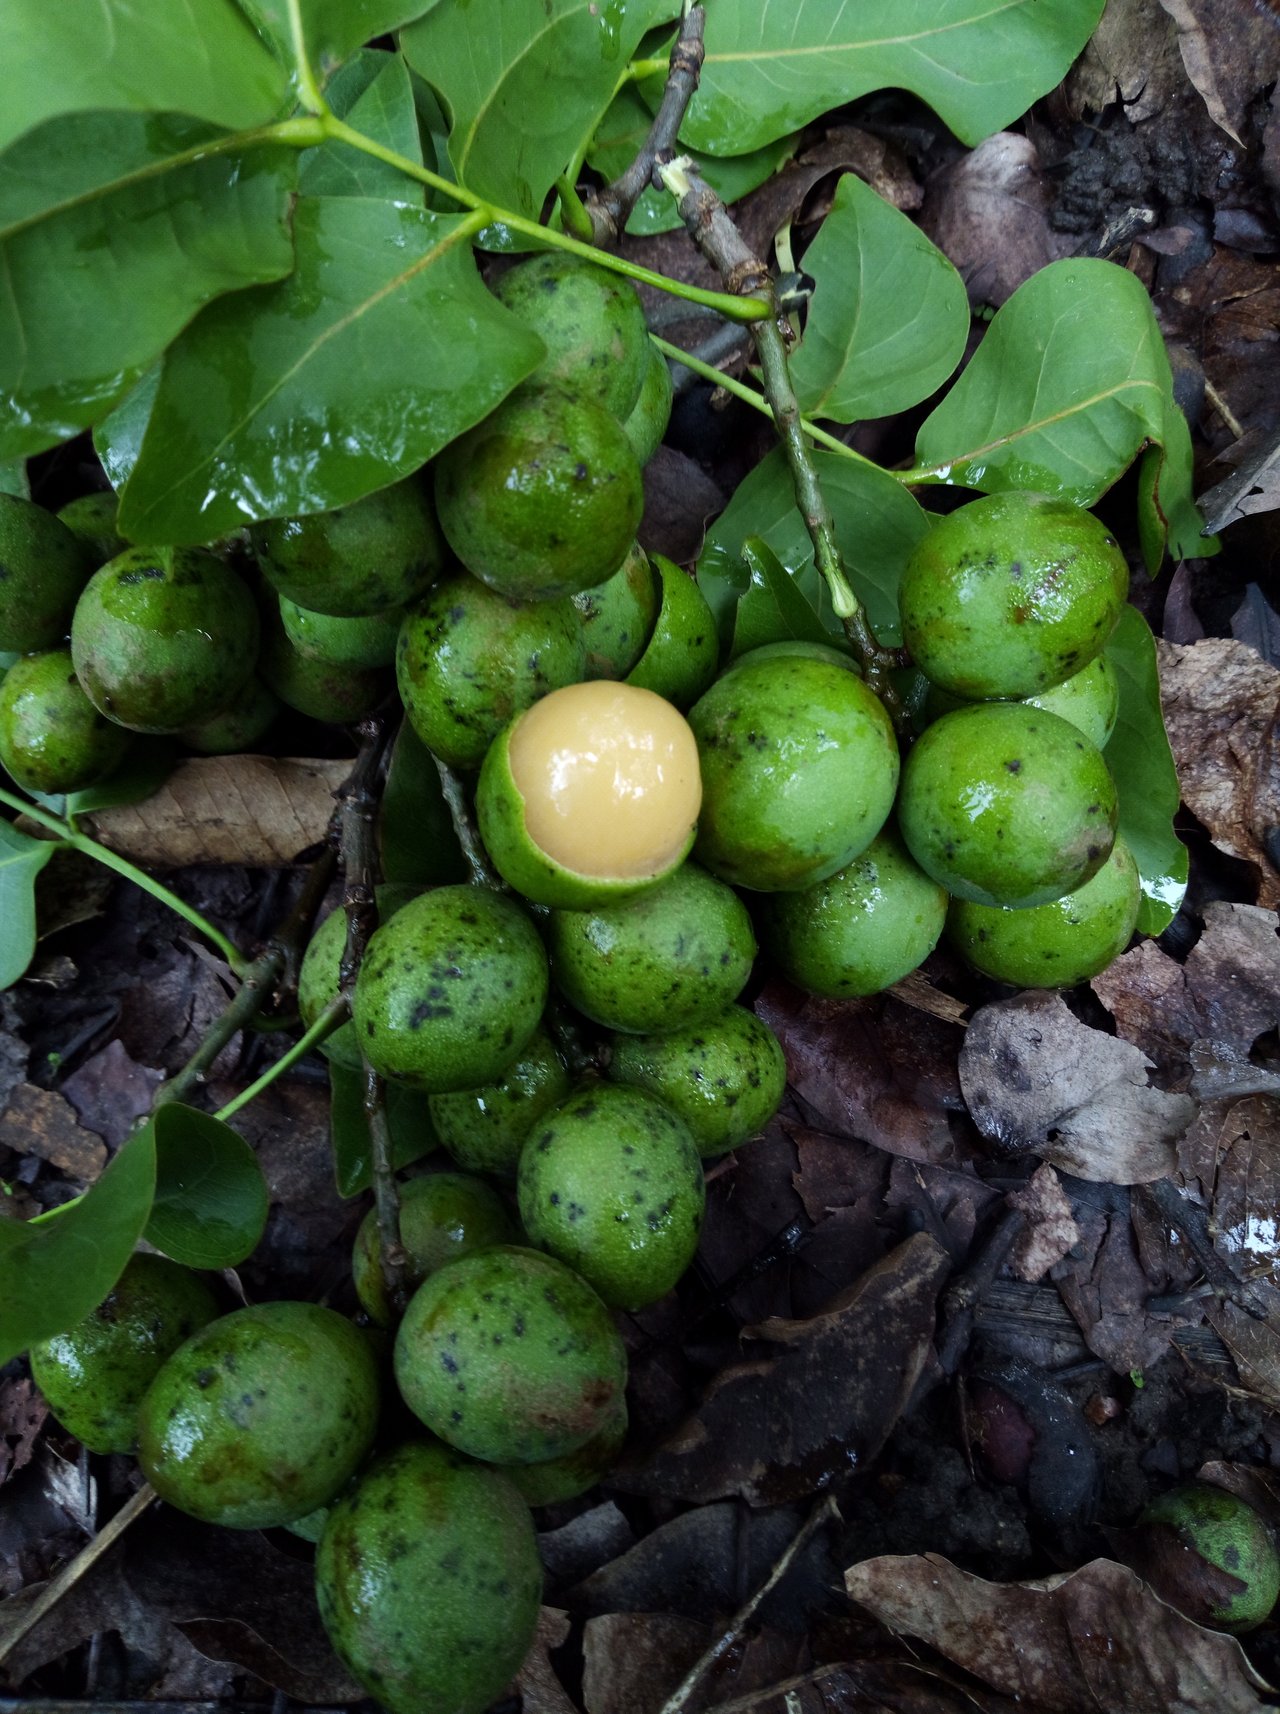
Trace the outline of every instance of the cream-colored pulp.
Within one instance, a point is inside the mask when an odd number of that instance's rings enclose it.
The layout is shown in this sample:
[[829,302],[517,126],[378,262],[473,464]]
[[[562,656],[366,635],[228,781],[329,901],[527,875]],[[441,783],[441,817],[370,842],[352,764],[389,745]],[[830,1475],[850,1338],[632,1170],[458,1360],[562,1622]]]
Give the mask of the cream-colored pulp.
[[594,681],[558,689],[532,706],[516,723],[509,741],[509,767],[525,806],[526,829],[537,847],[569,871],[595,878],[638,878],[660,872],[681,858],[701,806],[701,783],[696,742],[688,724],[673,706],[652,692],[620,682]]

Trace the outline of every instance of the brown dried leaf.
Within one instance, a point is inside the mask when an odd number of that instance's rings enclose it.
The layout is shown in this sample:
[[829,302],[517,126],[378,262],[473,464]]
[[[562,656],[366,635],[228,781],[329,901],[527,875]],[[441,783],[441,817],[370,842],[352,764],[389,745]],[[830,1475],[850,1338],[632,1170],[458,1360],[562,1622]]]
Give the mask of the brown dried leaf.
[[[718,1635],[720,1629],[663,1613],[618,1613],[591,1618],[583,1630],[583,1697],[586,1714],[654,1714]],[[793,1670],[799,1646],[796,1639],[767,1630],[756,1632],[730,1652],[707,1673],[683,1706],[691,1714],[727,1700],[762,1690]]]
[[1234,1103],[1226,1114],[1219,1134],[1212,1204],[1212,1213],[1217,1247],[1226,1253],[1237,1268],[1270,1265],[1273,1272],[1280,1257],[1280,1102],[1275,1097],[1257,1096]]
[[0,1382],[0,1485],[30,1462],[36,1441],[48,1415],[48,1406],[30,1378],[16,1376]]
[[1181,53],[1188,78],[1201,95],[1214,122],[1243,147],[1241,135],[1250,101],[1280,75],[1280,35],[1270,14],[1251,5],[1248,0],[1161,0],[1161,4],[1177,26]]
[[1261,1400],[1272,1412],[1280,1408],[1280,1292],[1265,1282],[1254,1282],[1253,1289],[1269,1307],[1266,1320],[1252,1317],[1233,1302],[1208,1300],[1205,1315],[1230,1352],[1235,1363],[1243,1389]]
[[1257,1691],[1267,1688],[1233,1638],[1197,1626],[1166,1605],[1132,1571],[1112,1561],[1098,1558],[1073,1572],[1027,1583],[999,1585],[962,1571],[943,1558],[933,1554],[915,1557],[884,1556],[853,1566],[846,1573],[846,1591],[892,1630],[921,1639],[982,1681],[1043,1714],[1078,1714],[1079,1709],[1122,1710],[1129,1714],[1248,1714],[1265,1706]]
[[1071,1204],[1054,1169],[1046,1163],[1037,1168],[1024,1190],[1010,1192],[1006,1199],[1010,1206],[1022,1212],[1027,1220],[1026,1228],[1016,1241],[1010,1256],[1010,1264],[1017,1276],[1028,1283],[1036,1283],[1080,1241],[1080,1231],[1073,1214]]
[[1099,112],[1119,99],[1129,120],[1135,124],[1160,112],[1184,82],[1184,72],[1178,50],[1176,28],[1157,0],[1109,0],[1097,29],[1068,77],[1065,88],[1069,110],[1075,118]]
[[117,1037],[101,1051],[85,1060],[62,1084],[62,1092],[84,1124],[101,1136],[113,1148],[120,1146],[131,1133],[136,1122],[150,1111],[157,1086],[163,1081],[163,1073],[133,1060]]
[[23,1083],[16,1089],[0,1122],[0,1144],[20,1154],[37,1156],[55,1166],[72,1178],[87,1183],[96,1179],[106,1164],[107,1150],[102,1138],[81,1126],[74,1108],[62,1094]]
[[1018,134],[999,131],[930,179],[920,222],[924,231],[949,258],[963,277],[972,303],[999,306],[1031,275],[1068,252],[1068,244],[1049,227],[1047,197],[1039,154],[1030,139]]
[[644,512],[636,537],[648,553],[661,553],[678,564],[690,564],[700,553],[708,522],[725,507],[725,495],[699,464],[682,452],[664,445],[659,447],[644,469]]
[[1164,1277],[1153,1279],[1146,1269],[1129,1208],[1123,1207],[1115,1212],[1085,1211],[1082,1216],[1081,1254],[1069,1257],[1056,1268],[1054,1277],[1063,1303],[1077,1323],[1088,1348],[1118,1374],[1151,1367],[1165,1355],[1178,1328],[1201,1319],[1198,1306],[1181,1318],[1150,1313],[1146,1307],[1153,1292],[1166,1284]]
[[570,1623],[567,1613],[559,1609],[544,1606],[540,1611],[535,1638],[516,1678],[516,1687],[520,1693],[522,1714],[577,1714],[576,1706],[567,1695],[549,1658],[549,1651],[564,1644],[570,1633]]
[[1228,525],[1250,515],[1280,509],[1280,434],[1254,431],[1218,455],[1217,462],[1231,467],[1230,473],[1202,495],[1198,501],[1210,532],[1218,533]]

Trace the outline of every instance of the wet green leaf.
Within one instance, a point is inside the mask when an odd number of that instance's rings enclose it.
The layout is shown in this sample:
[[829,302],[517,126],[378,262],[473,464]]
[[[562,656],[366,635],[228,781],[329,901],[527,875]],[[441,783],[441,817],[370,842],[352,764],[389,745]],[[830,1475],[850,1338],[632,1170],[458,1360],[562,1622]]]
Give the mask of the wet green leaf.
[[833,637],[816,608],[805,596],[796,580],[788,573],[768,544],[758,537],[749,537],[742,545],[741,554],[749,579],[735,609],[730,656],[735,657],[765,643],[796,640],[826,642]]
[[377,831],[383,880],[425,887],[467,880],[467,868],[453,830],[435,762],[406,719],[401,724],[393,746],[380,807]]
[[157,361],[142,377],[112,412],[94,427],[92,438],[95,450],[112,485],[118,492],[124,487],[138,459],[142,442],[160,384],[162,363]]
[[483,286],[459,220],[372,198],[300,198],[295,215],[296,270],[285,282],[222,299],[205,310],[169,351],[137,463],[121,497],[120,529],[133,540],[199,543],[255,520],[325,510],[350,502],[411,472],[491,410],[540,361],[543,346]]
[[[417,113],[408,70],[400,56],[377,50],[363,50],[338,71],[326,90],[326,98],[336,115],[377,143],[421,165],[423,161]],[[335,139],[304,154],[299,167],[299,190],[302,195],[375,196],[417,205],[423,202],[423,188],[395,167]]]
[[897,413],[927,398],[953,373],[963,354],[971,323],[966,288],[955,268],[912,222],[852,173],[839,181],[832,209],[804,257],[804,270],[816,282],[801,343],[790,364],[801,408],[809,416],[847,422]]
[[22,498],[30,498],[30,487],[26,469],[25,460],[19,458],[0,462],[0,493],[15,495]]
[[158,1107],[145,1128],[153,1133],[156,1165],[154,1199],[144,1234],[148,1242],[176,1261],[193,1268],[218,1269],[236,1266],[247,1258],[261,1238],[268,1212],[268,1190],[260,1164],[250,1146],[231,1128],[212,1116],[174,1101]]
[[[369,1188],[373,1178],[367,1120],[364,1111],[364,1074],[331,1063],[331,1132],[336,1183],[339,1195],[347,1199]],[[427,1095],[396,1084],[387,1084],[385,1094],[386,1111],[391,1134],[393,1168],[408,1167],[440,1147],[429,1110]]]
[[[322,84],[365,43],[400,28],[426,12],[433,0],[299,0],[306,57]],[[275,47],[281,59],[292,68],[294,59],[287,0],[243,0],[244,8]],[[332,99],[332,83],[326,89],[326,98]]]
[[58,847],[54,841],[33,838],[21,832],[9,821],[0,819],[0,990],[9,987],[21,977],[31,962],[36,943],[35,880]]

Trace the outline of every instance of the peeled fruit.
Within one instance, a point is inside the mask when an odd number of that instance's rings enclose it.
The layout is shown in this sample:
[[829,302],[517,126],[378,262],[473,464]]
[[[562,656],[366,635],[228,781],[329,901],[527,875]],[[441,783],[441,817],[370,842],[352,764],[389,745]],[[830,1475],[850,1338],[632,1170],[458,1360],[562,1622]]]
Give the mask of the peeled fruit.
[[139,1463],[161,1498],[198,1519],[234,1528],[267,1528],[299,1518],[332,1500],[356,1470],[371,1446],[377,1421],[379,1387],[376,1363],[367,1338],[335,1311],[307,1302],[274,1302],[243,1308],[209,1323],[177,1349],[161,1369],[143,1399],[139,1417]]
[[992,702],[968,706],[943,716],[926,729],[907,758],[898,805],[899,826],[910,853],[923,870],[953,895],[981,904],[1028,908],[1060,898],[1079,887],[1102,866],[1112,847],[1118,814],[1117,792],[1101,753],[1076,728],[1058,716],[1018,704]]
[[643,652],[658,613],[659,601],[658,580],[643,549],[635,542],[619,568],[602,584],[577,593],[570,599],[578,613],[586,649],[586,665],[581,677],[619,679],[627,676]]
[[1198,1624],[1233,1632],[1245,1632],[1258,1626],[1269,1616],[1280,1593],[1280,1564],[1274,1536],[1260,1515],[1243,1499],[1210,1483],[1193,1480],[1165,1494],[1147,1506],[1138,1525],[1138,1569],[1161,1597]]
[[316,1595],[321,1619],[336,1652],[364,1687],[391,1714],[483,1714],[517,1672],[534,1638],[541,1600],[542,1574],[530,1510],[503,1473],[471,1463],[437,1442],[411,1442],[378,1457],[332,1508],[316,1554]]
[[54,648],[63,642],[77,601],[95,565],[94,556],[78,536],[51,513],[28,499],[0,492],[0,651],[23,653]]
[[661,588],[661,603],[644,651],[626,677],[629,683],[655,692],[682,710],[692,706],[714,680],[718,659],[718,641],[714,615],[695,580],[666,557],[655,553],[649,561]]
[[130,1452],[135,1449],[140,1401],[168,1357],[191,1335],[218,1315],[216,1300],[204,1281],[189,1269],[158,1255],[139,1253],[131,1257],[117,1283],[99,1306],[73,1328],[32,1345],[30,1352],[31,1373],[56,1418],[93,1453]]
[[1040,692],[1078,672],[1103,649],[1128,595],[1128,567],[1113,537],[1093,515],[1059,498],[1016,491],[977,498],[939,520],[913,551],[904,570],[899,595],[904,640],[913,659],[930,680],[957,695],[972,699],[1025,697]]
[[[298,1009],[304,1026],[309,1028],[340,991],[340,966],[346,942],[348,922],[346,911],[341,906],[328,914],[316,928],[303,956],[298,976]],[[353,1024],[349,1019],[320,1044],[320,1051],[333,1063],[358,1071],[362,1062]],[[385,883],[376,889],[375,896],[380,924],[385,924],[404,905],[419,894],[420,889],[401,883]]]
[[[459,1173],[437,1171],[399,1185],[399,1221],[401,1242],[406,1255],[406,1286],[415,1287],[435,1269],[471,1251],[516,1240],[519,1233],[500,1196],[482,1180]],[[353,1256],[353,1283],[363,1308],[380,1326],[390,1326],[395,1317],[384,1286],[381,1263],[382,1250],[375,1207],[369,1209],[357,1232]]]
[[624,897],[656,884],[678,867],[693,842],[702,794],[696,744],[690,728],[678,711],[654,693],[627,685],[594,680],[552,692],[523,713],[495,739],[482,766],[475,798],[480,834],[497,868],[510,885],[538,904],[575,906]]
[[85,694],[76,675],[69,649],[62,648],[22,657],[7,671],[0,686],[0,763],[23,789],[52,795],[73,792],[105,779],[119,766],[133,741],[128,732],[98,712]]
[[536,373],[536,382],[556,384],[600,404],[619,419],[625,419],[638,402],[648,369],[651,347],[643,308],[634,285],[616,274],[572,254],[551,251],[520,262],[501,277],[494,290],[499,300],[544,341],[548,352]]
[[633,1311],[664,1296],[685,1272],[696,1250],[705,1209],[705,1182],[699,1153],[689,1128],[678,1114],[645,1091],[625,1084],[585,1084],[558,1107],[549,1111],[529,1135],[521,1156],[518,1180],[519,1215],[528,1235],[584,1278],[608,1304]]
[[514,1064],[496,1081],[473,1089],[428,1096],[428,1106],[438,1137],[458,1166],[470,1172],[483,1172],[514,1179],[520,1152],[528,1132],[546,1110],[570,1094],[571,1080],[550,1036],[539,1027]]
[[612,1418],[625,1388],[627,1365],[621,1338],[603,1301],[579,1275],[552,1257],[521,1246],[498,1246],[463,1257],[430,1274],[410,1300],[395,1341],[395,1371],[400,1390],[410,1409],[437,1435],[470,1456],[496,1463],[533,1463],[563,1456],[587,1444]]

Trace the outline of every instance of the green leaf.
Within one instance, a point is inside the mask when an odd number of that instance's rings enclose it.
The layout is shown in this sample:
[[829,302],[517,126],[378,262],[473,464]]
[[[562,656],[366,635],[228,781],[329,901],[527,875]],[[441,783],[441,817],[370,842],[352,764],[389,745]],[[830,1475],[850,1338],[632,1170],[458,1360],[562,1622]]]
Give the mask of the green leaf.
[[72,793],[65,798],[63,813],[71,817],[91,814],[99,810],[142,802],[154,795],[167,780],[175,764],[178,746],[171,740],[147,737],[134,744],[124,762],[107,780]]
[[[365,42],[399,29],[426,11],[431,0],[299,0],[307,59],[322,83]],[[286,0],[243,0],[244,7],[289,66],[294,64],[293,45]],[[455,20],[455,27],[466,28],[465,21]],[[332,98],[332,84],[326,90],[326,98]]]
[[[633,83],[628,83],[620,90],[601,121],[587,154],[588,164],[607,181],[616,178],[629,165],[647,137],[654,116]],[[797,133],[781,137],[752,152],[723,157],[709,157],[699,162],[702,176],[728,206],[766,182],[796,152],[800,139]],[[682,227],[674,198],[651,187],[645,189],[627,223],[627,233],[638,236],[648,236]]]
[[801,127],[831,109],[880,88],[907,88],[929,104],[963,142],[973,145],[1023,115],[1033,102],[1058,84],[1091,35],[1102,10],[1102,0],[904,0],[861,0],[855,5],[806,0],[771,5],[755,0],[715,0],[707,33],[708,50],[698,90],[680,135],[689,148],[717,154],[739,154]]
[[33,838],[21,832],[9,821],[0,819],[0,990],[8,988],[24,974],[34,954],[36,940],[35,879],[58,848],[57,842]]
[[[896,595],[906,559],[931,526],[928,516],[901,483],[876,466],[818,450],[812,455],[833,519],[837,540],[851,583],[880,642],[895,647],[901,638]],[[696,575],[716,617],[723,643],[732,637],[732,609],[750,581],[741,564],[742,545],[749,536],[761,536],[796,581],[805,600],[821,614],[829,630],[840,631],[813,563],[812,545],[796,503],[790,474],[781,449],[775,449],[749,474],[710,529]]]
[[231,0],[164,0],[164,4],[139,4],[137,0],[102,0],[58,14],[43,0],[7,0],[4,8],[5,98],[0,115],[0,149],[48,119],[93,109],[184,113],[233,130],[260,125],[275,119],[287,93],[283,70]]
[[297,167],[296,151],[278,147],[201,154],[218,139],[209,127],[188,119],[120,113],[75,114],[33,133],[0,157],[0,271],[6,280],[0,311],[0,458],[28,454],[56,443],[105,415],[205,303],[223,293],[284,276],[294,263],[287,220]]
[[794,639],[825,643],[832,639],[832,633],[773,551],[762,538],[750,537],[742,545],[741,554],[748,573],[748,583],[736,606],[733,633],[729,653],[734,657],[767,643]]
[[679,12],[674,0],[469,0],[464,18],[455,6],[437,6],[400,35],[401,48],[412,67],[438,91],[451,119],[449,155],[460,184],[527,218],[537,219],[554,180],[582,158],[612,98],[625,65],[645,31]]
[[[336,1184],[339,1195],[347,1199],[369,1188],[373,1179],[368,1128],[364,1107],[364,1074],[330,1063],[331,1129]],[[397,1170],[410,1165],[441,1147],[430,1115],[427,1095],[390,1082],[385,1089],[386,1112],[391,1135],[392,1166]]]
[[804,257],[804,270],[816,282],[802,341],[790,364],[802,412],[812,417],[828,417],[843,423],[894,414],[926,399],[953,373],[963,355],[971,321],[966,289],[956,269],[915,224],[851,173],[839,181],[832,209]]
[[238,1265],[255,1249],[265,1227],[269,1201],[265,1178],[254,1151],[236,1132],[215,1117],[174,1101],[158,1106],[145,1128],[153,1134],[155,1158],[155,1196],[144,1234],[148,1242],[176,1261],[193,1268],[220,1269]]
[[467,870],[443,795],[438,771],[430,753],[407,720],[402,721],[393,746],[380,808],[377,830],[383,880],[425,887],[467,880]]
[[112,412],[95,426],[92,436],[94,447],[110,483],[117,492],[123,489],[138,459],[143,439],[161,380],[162,362],[156,362],[142,377]]
[[120,529],[132,540],[197,544],[259,519],[320,511],[346,504],[407,475],[485,415],[542,360],[543,346],[483,287],[462,221],[375,198],[300,198],[295,215],[296,270],[280,285],[243,292],[210,305],[169,351],[136,466],[121,496]]
[[1104,652],[1117,674],[1120,694],[1117,724],[1103,753],[1117,785],[1120,809],[1118,831],[1130,847],[1138,865],[1143,892],[1137,929],[1147,935],[1161,934],[1177,913],[1186,890],[1189,854],[1172,829],[1180,801],[1180,788],[1162,717],[1155,643],[1148,625],[1134,607],[1126,606]]
[[0,493],[26,498],[30,498],[30,486],[24,459],[13,459],[0,462]]
[[1200,518],[1190,494],[1190,437],[1173,397],[1169,361],[1146,289],[1133,275],[1113,263],[1088,259],[1052,263],[1028,279],[997,312],[972,360],[950,392],[919,429],[917,462],[940,480],[988,492],[1029,489],[1060,495],[1085,507],[1094,504],[1149,442],[1165,449],[1162,465],[1152,482],[1152,498],[1169,530],[1170,546],[1179,556],[1204,553]]
[[155,1185],[156,1161],[154,1137],[149,1126],[125,1142],[100,1177],[79,1200],[53,1215],[25,1225],[0,1218],[0,1357],[3,1364],[38,1341],[71,1328],[98,1306],[117,1282],[145,1227]]
[[[333,112],[369,138],[421,165],[423,160],[417,113],[408,70],[400,56],[376,50],[362,50],[334,76],[325,93]],[[422,189],[395,167],[337,140],[307,151],[300,161],[298,189],[303,195],[374,196],[407,203],[422,204]]]

